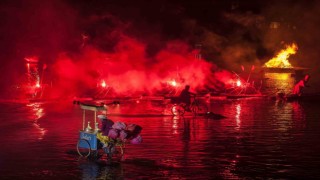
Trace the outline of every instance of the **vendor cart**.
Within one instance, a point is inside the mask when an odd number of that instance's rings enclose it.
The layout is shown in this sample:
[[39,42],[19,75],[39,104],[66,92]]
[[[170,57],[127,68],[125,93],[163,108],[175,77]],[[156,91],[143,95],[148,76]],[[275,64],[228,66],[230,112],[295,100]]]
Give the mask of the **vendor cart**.
[[[103,156],[103,154],[107,154],[107,159],[110,160],[114,157],[118,159],[122,160],[124,152],[124,142],[110,138],[106,136],[102,136],[99,127],[99,123],[97,120],[97,114],[106,111],[107,109],[106,105],[92,105],[84,104],[80,103],[80,106],[83,111],[82,129],[79,132],[79,138],[77,144],[77,151],[81,157],[88,157],[99,158]],[[88,118],[89,113],[93,114],[93,118]],[[99,141],[102,137],[105,141]]]

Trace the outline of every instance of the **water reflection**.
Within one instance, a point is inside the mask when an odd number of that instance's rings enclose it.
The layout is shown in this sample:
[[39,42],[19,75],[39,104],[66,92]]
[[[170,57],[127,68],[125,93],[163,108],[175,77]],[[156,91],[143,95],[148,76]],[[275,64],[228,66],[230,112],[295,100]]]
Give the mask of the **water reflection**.
[[183,117],[174,116],[172,119],[172,126],[173,134],[177,134],[179,132],[177,130],[179,126],[178,125],[179,120],[182,118],[183,120]]
[[274,124],[278,125],[278,130],[284,132],[295,127],[303,127],[306,120],[306,114],[304,108],[306,108],[301,105],[301,102],[296,101],[290,102],[283,101],[279,100],[281,101],[276,101],[276,103],[274,107],[274,110],[270,113],[274,114]]
[[291,73],[284,73],[286,72],[278,73],[273,73],[267,72],[269,73],[265,73],[266,85],[266,93],[270,95],[273,95],[279,92],[286,93],[284,94],[289,94],[291,93],[295,83],[295,80]]
[[236,113],[235,117],[236,121],[236,128],[238,131],[241,127],[241,121],[240,117],[241,113],[241,106],[242,105],[238,104],[236,106]]
[[84,159],[80,159],[79,162],[79,168],[81,169],[82,173],[82,179],[123,179],[123,174],[124,174],[122,166],[120,163],[114,163],[110,165],[106,165],[105,162],[95,161],[88,160]]
[[[1,110],[2,117],[0,140],[4,143],[3,148],[0,152],[0,179],[21,179],[21,177],[57,179],[125,179],[249,179],[316,179],[320,178],[318,170],[320,163],[320,145],[318,141],[320,137],[319,111],[317,106],[300,103],[277,102],[264,99],[243,99],[241,100],[216,100],[210,103],[211,111],[226,116],[222,119],[207,118],[200,116],[195,118],[191,116],[180,117],[164,116],[161,113],[165,107],[159,102],[140,103],[132,102],[123,103],[117,107],[110,106],[109,118],[115,121],[138,124],[143,127],[141,134],[143,140],[142,144],[136,145],[130,144],[126,145],[125,161],[117,165],[108,166],[105,162],[80,159],[76,151],[76,143],[78,139],[78,133],[82,126],[82,110],[76,106],[70,106],[63,111],[59,103],[54,104],[34,103],[19,105],[14,104],[3,106]],[[148,116],[151,112],[159,116]],[[38,124],[39,128],[32,125]],[[43,134],[39,133],[43,130]]]
[[33,125],[37,130],[37,134],[39,134],[38,138],[36,139],[41,140],[42,140],[44,136],[47,131],[46,129],[41,127],[39,121],[45,114],[44,111],[43,106],[42,108],[43,103],[30,103],[26,105],[29,109],[30,113],[28,113],[28,119],[29,119],[33,121]]
[[304,122],[306,118],[306,116],[303,106],[298,102],[296,101],[291,103],[292,107],[292,111],[293,111],[292,113],[293,119],[297,121],[301,121]]

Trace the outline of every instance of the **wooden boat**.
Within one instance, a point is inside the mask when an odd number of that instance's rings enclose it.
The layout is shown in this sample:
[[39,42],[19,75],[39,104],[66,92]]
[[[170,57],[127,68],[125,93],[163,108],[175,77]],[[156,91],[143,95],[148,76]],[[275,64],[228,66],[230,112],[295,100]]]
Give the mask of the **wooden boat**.
[[316,93],[304,94],[300,96],[291,94],[287,95],[280,93],[276,96],[271,98],[274,99],[279,100],[283,100],[289,102],[295,101],[312,102],[319,102],[320,104],[320,93]]
[[226,94],[226,98],[229,99],[234,99],[249,98],[262,98],[266,97],[266,95],[258,94],[246,94],[234,95],[230,95]]

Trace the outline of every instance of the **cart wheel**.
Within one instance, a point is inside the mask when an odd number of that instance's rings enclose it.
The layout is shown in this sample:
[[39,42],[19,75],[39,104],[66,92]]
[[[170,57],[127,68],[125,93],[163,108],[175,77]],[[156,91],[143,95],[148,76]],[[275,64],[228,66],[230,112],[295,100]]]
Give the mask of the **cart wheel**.
[[77,145],[77,152],[78,152],[80,156],[87,157],[90,155],[91,151],[91,147],[88,141],[84,139],[79,139]]
[[173,115],[176,116],[181,116],[185,113],[185,109],[180,105],[175,104],[175,105],[172,106],[171,110]]

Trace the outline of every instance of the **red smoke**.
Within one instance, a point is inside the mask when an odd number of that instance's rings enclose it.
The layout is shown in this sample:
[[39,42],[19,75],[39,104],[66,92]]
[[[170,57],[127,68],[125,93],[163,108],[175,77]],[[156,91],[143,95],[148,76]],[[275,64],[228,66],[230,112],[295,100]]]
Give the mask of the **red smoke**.
[[[167,83],[173,80],[177,82],[177,88],[181,88],[188,83],[195,90],[202,90],[209,87],[217,89],[225,79],[222,79],[227,72],[217,70],[216,66],[202,59],[196,59],[195,52],[189,46],[182,42],[176,41],[167,43],[167,46],[153,57],[146,57],[146,47],[142,42],[124,35],[114,49],[114,52],[102,52],[90,46],[85,46],[81,55],[61,54],[53,66],[56,73],[55,91],[57,96],[78,96],[87,95],[94,96],[102,80],[111,88],[115,94],[132,96],[138,94],[153,94],[162,90]],[[212,84],[220,82],[220,85]],[[212,78],[217,80],[212,81]],[[218,71],[218,73],[213,72]]]

